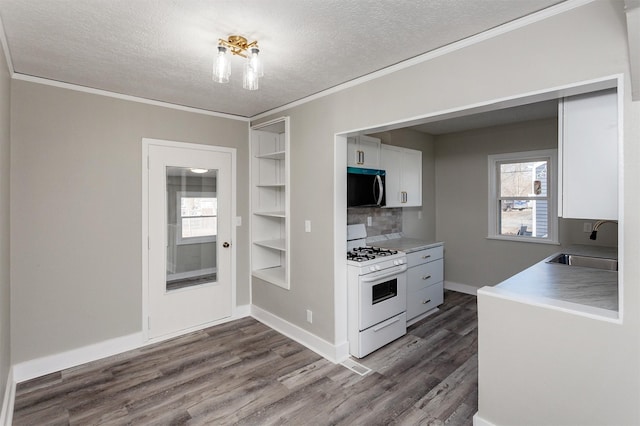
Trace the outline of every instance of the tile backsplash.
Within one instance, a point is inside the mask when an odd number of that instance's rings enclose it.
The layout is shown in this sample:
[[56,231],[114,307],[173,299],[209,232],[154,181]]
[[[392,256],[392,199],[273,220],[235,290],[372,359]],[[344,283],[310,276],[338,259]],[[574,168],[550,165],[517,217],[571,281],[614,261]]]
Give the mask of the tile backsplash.
[[[347,225],[362,223],[365,224],[368,236],[382,235],[402,232],[402,208],[358,207],[352,207],[347,209]],[[371,217],[372,226],[367,226],[367,219]]]

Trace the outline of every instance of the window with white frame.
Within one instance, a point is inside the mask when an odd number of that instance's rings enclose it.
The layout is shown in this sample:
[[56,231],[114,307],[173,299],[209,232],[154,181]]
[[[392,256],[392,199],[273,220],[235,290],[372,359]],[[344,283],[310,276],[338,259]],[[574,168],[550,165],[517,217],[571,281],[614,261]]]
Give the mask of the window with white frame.
[[178,245],[187,244],[215,242],[217,233],[217,201],[216,194],[212,192],[191,192],[177,191],[177,235],[176,241]]
[[556,196],[557,179],[556,166],[557,150],[540,150],[526,152],[492,155],[488,156],[489,178],[489,215],[488,238],[548,243],[558,244]]

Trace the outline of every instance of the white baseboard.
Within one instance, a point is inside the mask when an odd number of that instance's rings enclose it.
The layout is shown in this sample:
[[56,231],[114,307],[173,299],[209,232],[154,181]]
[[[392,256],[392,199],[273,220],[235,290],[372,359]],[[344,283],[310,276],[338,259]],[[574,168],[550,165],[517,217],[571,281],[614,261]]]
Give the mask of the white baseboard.
[[[146,345],[155,343],[159,340],[146,339],[143,332],[136,333],[111,339],[60,353],[47,356],[23,362],[13,365],[13,379],[16,384],[21,382],[83,364],[131,350],[137,349]],[[252,315],[250,305],[242,305],[236,307],[233,312],[233,316],[215,324],[222,323]],[[183,330],[179,335],[193,330]]]
[[334,345],[307,331],[259,307],[252,305],[251,310],[252,316],[257,320],[301,344],[332,362],[338,363],[348,358],[348,341],[338,345]]
[[14,380],[13,369],[12,366],[9,370],[6,385],[4,397],[3,399],[2,410],[0,413],[0,426],[11,426],[12,423],[13,411],[15,399],[16,381]]
[[448,281],[444,281],[444,287],[445,289],[459,292],[471,295],[477,296],[478,287],[473,286],[465,284],[457,283]]
[[13,367],[14,381],[18,383],[68,368],[73,367],[127,351],[142,347],[145,343],[143,332],[139,332],[124,336],[115,338],[60,353],[47,356],[15,364]]
[[496,426],[496,425],[482,418],[478,415],[478,412],[476,412],[476,413],[473,417],[473,426]]
[[246,317],[251,316],[251,305],[239,305],[241,306],[236,306],[235,310],[233,311],[233,315],[234,319],[238,319]]

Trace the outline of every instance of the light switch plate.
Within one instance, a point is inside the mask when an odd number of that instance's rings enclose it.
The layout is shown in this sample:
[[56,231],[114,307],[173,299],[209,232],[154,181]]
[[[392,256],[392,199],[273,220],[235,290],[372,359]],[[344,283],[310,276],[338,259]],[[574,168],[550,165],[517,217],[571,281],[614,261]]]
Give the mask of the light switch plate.
[[305,232],[311,232],[311,221],[309,220],[305,220]]

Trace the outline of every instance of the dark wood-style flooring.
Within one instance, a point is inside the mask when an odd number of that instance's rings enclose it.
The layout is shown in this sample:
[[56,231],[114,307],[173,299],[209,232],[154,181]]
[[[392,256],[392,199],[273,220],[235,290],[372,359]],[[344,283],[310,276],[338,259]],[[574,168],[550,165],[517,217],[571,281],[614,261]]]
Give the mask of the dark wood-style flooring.
[[167,341],[21,383],[17,386],[13,425],[164,424],[329,425],[442,425],[472,425],[472,415],[477,411],[477,314],[475,297],[447,290],[441,311],[408,328],[408,334],[359,361],[373,371],[363,377],[339,364],[333,364],[297,343],[251,318],[244,318]]

